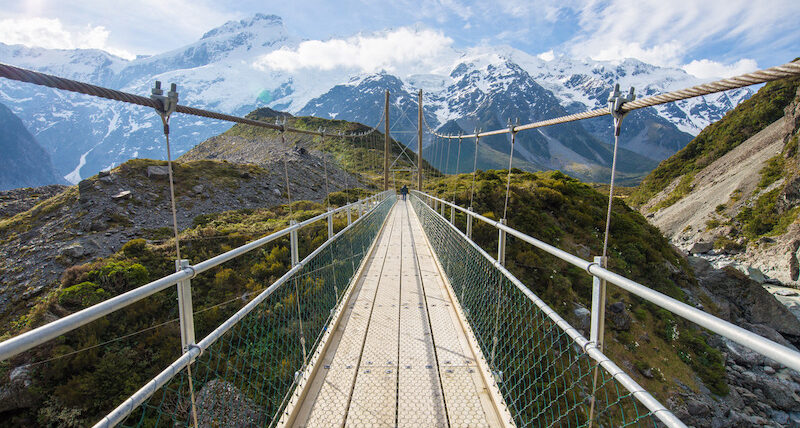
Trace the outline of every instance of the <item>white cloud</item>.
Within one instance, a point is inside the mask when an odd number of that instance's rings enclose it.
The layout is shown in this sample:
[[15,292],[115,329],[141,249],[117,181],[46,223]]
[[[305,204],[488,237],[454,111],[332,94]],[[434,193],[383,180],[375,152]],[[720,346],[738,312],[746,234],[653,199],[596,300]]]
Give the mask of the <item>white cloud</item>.
[[545,61],[552,61],[555,57],[554,51],[551,48],[551,50],[538,54],[537,57]]
[[5,19],[0,20],[0,42],[8,44],[19,44],[31,47],[39,47],[53,49],[101,49],[124,58],[131,59],[135,56],[127,51],[108,46],[107,41],[110,33],[104,26],[90,26],[74,29],[68,29],[57,19],[35,17],[31,18]]
[[706,59],[694,60],[682,67],[686,72],[700,78],[725,78],[750,72],[757,70],[758,66],[755,60],[751,59],[743,59],[731,64],[726,64]]
[[345,39],[333,39],[325,41],[312,40],[300,43],[296,50],[285,48],[269,53],[255,62],[256,67],[290,71],[306,68],[326,70],[337,68],[355,69],[365,72],[374,72],[382,70],[395,71],[397,67],[410,64],[419,65],[431,62],[450,50],[453,40],[438,31],[401,28],[396,30],[378,35],[370,36],[359,35]]
[[646,48],[636,42],[615,42],[609,41],[596,47],[593,51],[590,57],[596,60],[618,60],[626,58],[635,58],[650,64],[662,66],[677,66],[683,53],[682,44],[676,41],[672,41]]
[[[776,35],[796,33],[796,21],[789,17],[800,15],[800,3],[796,0],[716,0],[690,1],[677,3],[663,0],[593,0],[572,6],[578,17],[580,32],[565,45],[574,56],[616,61],[631,56],[657,65],[681,66],[692,59],[692,54],[711,44],[723,42],[734,43],[739,47],[757,48],[766,43],[773,43]],[[699,73],[710,72],[711,61],[690,67]],[[731,71],[738,62],[727,66]],[[719,69],[715,72],[721,73],[725,70]]]

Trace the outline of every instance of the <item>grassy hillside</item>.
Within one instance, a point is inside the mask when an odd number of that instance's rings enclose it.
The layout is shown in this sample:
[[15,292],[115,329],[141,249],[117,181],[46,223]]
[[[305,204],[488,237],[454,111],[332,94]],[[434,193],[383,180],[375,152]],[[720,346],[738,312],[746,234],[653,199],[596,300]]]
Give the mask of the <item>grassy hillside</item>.
[[800,78],[791,78],[768,83],[754,95],[729,112],[720,120],[708,126],[684,148],[663,162],[644,179],[639,187],[627,201],[634,206],[641,206],[672,183],[676,179],[680,178],[679,184],[654,210],[671,205],[688,193],[695,174],[770,124],[784,115],[784,109],[793,99],[800,83]]
[[[679,389],[676,379],[697,389],[696,374],[714,393],[727,394],[728,386],[724,380],[724,357],[707,343],[708,334],[672,314],[610,285],[608,303],[623,302],[633,319],[629,330],[616,330],[609,323],[606,335],[607,353],[616,361],[628,362],[631,373],[645,388],[664,400]],[[586,259],[601,254],[607,197],[588,186],[559,172],[531,173],[514,170],[508,213],[508,224],[525,233]],[[673,250],[666,238],[641,215],[618,199],[614,202],[609,254],[610,269],[684,302],[690,301],[684,290],[693,288],[697,285],[685,260]],[[509,236],[507,251],[507,267],[520,279],[570,322],[577,323],[573,312],[577,305],[590,308],[591,278],[583,271]],[[476,178],[474,207],[476,211],[490,218],[502,217],[506,175],[504,171],[480,171]],[[433,193],[452,201],[454,189],[456,202],[463,206],[469,205],[471,173],[446,178],[435,184]],[[496,255],[497,235],[496,228],[475,223],[473,232],[476,240],[489,254]],[[462,216],[456,221],[463,231],[465,221]],[[651,378],[643,373],[654,373]]]
[[[272,123],[278,117],[287,119],[286,126],[304,130],[315,131],[323,128],[327,134],[325,138],[305,134],[289,133],[284,134],[285,145],[280,145],[280,131],[238,124],[219,136],[213,137],[200,144],[182,156],[180,160],[214,158],[243,163],[268,164],[280,159],[281,155],[296,146],[308,150],[326,152],[345,171],[358,174],[365,180],[382,180],[385,139],[384,134],[378,131],[373,132],[363,137],[351,138],[341,138],[338,134],[364,133],[372,129],[359,123],[340,120],[323,119],[314,117],[296,117],[266,108],[261,108],[250,113],[246,117]],[[390,166],[394,164],[393,168],[408,168],[411,164],[406,156],[416,162],[415,148],[409,149],[403,155],[402,144],[392,139],[390,159]],[[424,167],[430,170],[430,165],[424,161]]]
[[[0,364],[0,380],[14,367],[29,363],[31,386],[17,398],[30,404],[26,408],[4,413],[0,426],[90,426],[143,385],[180,355],[180,337],[175,287],[166,290]],[[28,313],[3,326],[1,340],[112,297],[174,272],[175,242],[154,243],[134,238],[111,256],[67,269],[61,277],[59,286],[30,301]],[[197,338],[203,337],[288,270],[290,262],[288,236],[197,276],[192,282]],[[291,219],[301,221],[325,212],[325,205],[304,201],[294,202],[291,216],[286,205],[267,209],[251,209],[204,215],[194,218],[194,226],[181,233],[182,256],[196,263],[255,239],[286,227]],[[300,256],[305,256],[328,236],[325,222],[318,222],[300,231]],[[355,197],[335,192],[330,198],[332,202]],[[337,218],[334,226],[337,231],[346,226],[346,219]]]

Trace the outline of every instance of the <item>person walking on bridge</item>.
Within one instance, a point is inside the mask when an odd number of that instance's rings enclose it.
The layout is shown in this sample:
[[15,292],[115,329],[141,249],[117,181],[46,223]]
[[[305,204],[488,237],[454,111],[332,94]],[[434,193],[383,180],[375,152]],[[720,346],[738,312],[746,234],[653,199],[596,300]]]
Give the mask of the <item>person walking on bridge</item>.
[[401,196],[404,201],[406,200],[406,196],[408,193],[408,189],[406,185],[402,185],[404,186],[400,189]]

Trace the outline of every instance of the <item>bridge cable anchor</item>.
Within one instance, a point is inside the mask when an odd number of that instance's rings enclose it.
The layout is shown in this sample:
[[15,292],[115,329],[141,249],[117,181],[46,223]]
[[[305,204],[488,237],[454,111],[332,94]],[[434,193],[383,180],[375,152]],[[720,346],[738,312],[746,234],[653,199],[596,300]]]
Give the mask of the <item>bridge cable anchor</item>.
[[170,90],[166,96],[161,88],[161,82],[157,80],[152,89],[150,98],[156,102],[160,103],[160,107],[155,108],[162,120],[165,135],[169,135],[169,121],[171,114],[176,111],[178,103],[178,97],[177,86],[175,83],[171,83]]
[[622,120],[628,113],[628,111],[623,111],[622,106],[626,103],[634,101],[636,97],[635,92],[635,88],[631,87],[627,95],[623,95],[620,91],[620,84],[616,83],[613,93],[608,97],[609,112],[614,119],[615,136],[619,137],[620,133]]

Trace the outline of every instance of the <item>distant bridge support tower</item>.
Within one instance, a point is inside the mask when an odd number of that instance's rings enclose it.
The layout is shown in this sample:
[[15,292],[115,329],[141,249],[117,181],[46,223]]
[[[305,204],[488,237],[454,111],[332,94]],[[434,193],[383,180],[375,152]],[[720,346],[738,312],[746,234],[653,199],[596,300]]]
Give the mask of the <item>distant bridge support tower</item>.
[[422,89],[420,89],[418,95],[418,150],[417,173],[417,188],[419,191],[423,191],[423,177],[422,173],[423,157],[423,144],[422,140],[423,132],[423,110]]
[[389,167],[390,145],[390,128],[389,105],[389,97],[390,95],[389,90],[386,90],[385,95],[385,136],[384,159],[384,190],[389,190]]

